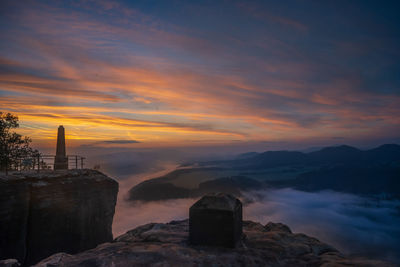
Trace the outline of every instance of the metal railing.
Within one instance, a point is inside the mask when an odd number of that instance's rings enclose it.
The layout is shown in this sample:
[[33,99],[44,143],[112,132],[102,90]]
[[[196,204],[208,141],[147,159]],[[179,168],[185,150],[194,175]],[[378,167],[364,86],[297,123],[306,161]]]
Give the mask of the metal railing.
[[[41,170],[54,170],[55,155],[39,155],[32,157],[25,157],[13,159],[13,163],[10,167],[6,164],[5,172],[8,173],[8,171],[36,170],[38,173]],[[84,160],[87,158],[77,155],[67,155],[68,163],[68,169],[83,169],[85,164]]]

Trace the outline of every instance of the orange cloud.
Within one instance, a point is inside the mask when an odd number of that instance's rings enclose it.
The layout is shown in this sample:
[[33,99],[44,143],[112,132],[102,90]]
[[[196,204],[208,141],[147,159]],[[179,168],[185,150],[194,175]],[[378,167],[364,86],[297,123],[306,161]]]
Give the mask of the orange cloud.
[[[19,15],[10,15],[11,21],[24,26],[5,33],[8,42],[24,49],[8,54],[0,52],[0,110],[13,112],[19,115],[22,123],[21,130],[26,134],[39,139],[54,139],[54,130],[59,123],[68,126],[68,137],[72,139],[111,140],[125,135],[142,142],[233,141],[258,141],[358,135],[375,135],[377,126],[382,129],[397,127],[400,98],[363,90],[363,82],[355,75],[342,76],[335,74],[336,68],[310,59],[298,48],[273,36],[258,34],[255,39],[243,39],[224,33],[214,39],[205,38],[198,32],[189,31],[182,26],[167,24],[157,18],[145,15],[136,10],[124,7],[120,4],[95,6],[96,13],[106,18],[112,18],[112,22],[75,9],[67,12],[61,8],[42,4],[31,8],[21,8]],[[247,11],[255,16],[304,33],[308,31],[308,27],[300,22],[286,17],[264,14],[252,9]],[[322,78],[318,77],[320,68],[328,68],[329,74]],[[261,52],[271,56],[264,58],[252,53],[253,47]],[[83,3],[80,7],[84,10],[94,8]],[[225,38],[235,43],[227,44],[220,40]]]

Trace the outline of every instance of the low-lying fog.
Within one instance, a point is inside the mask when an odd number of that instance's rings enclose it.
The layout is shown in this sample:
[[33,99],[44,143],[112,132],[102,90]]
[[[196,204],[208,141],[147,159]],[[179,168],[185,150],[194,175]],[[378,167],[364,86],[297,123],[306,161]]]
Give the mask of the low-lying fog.
[[[271,221],[287,224],[295,232],[304,233],[317,238],[332,245],[347,254],[357,254],[376,258],[400,261],[397,249],[400,247],[400,201],[376,201],[348,194],[328,191],[316,193],[303,192],[288,188],[279,190],[261,191],[246,194],[246,200],[251,199],[251,203],[244,206],[244,219],[258,222],[265,224]],[[120,181],[120,192],[113,227],[113,232],[115,237],[138,226],[152,222],[166,222],[188,218],[189,207],[198,199],[177,199],[173,200],[132,204],[124,200],[125,193],[139,181],[165,173],[164,171],[153,175],[138,176]]]
[[[295,232],[304,233],[332,245],[344,253],[349,254],[355,254],[371,258],[384,259],[400,262],[400,256],[398,252],[400,245],[400,201],[380,201],[364,198],[354,195],[328,191],[313,193],[304,192],[288,188],[284,189],[252,192],[245,195],[246,202],[252,200],[249,204],[244,205],[244,220],[251,220],[265,224],[271,221],[287,224]],[[163,175],[173,170],[179,165],[171,161],[163,161],[157,158],[157,164],[153,164],[151,169],[146,173],[138,173],[130,175],[122,174],[116,169],[109,168],[105,171],[119,181],[120,189],[113,226],[114,238],[138,226],[152,222],[166,222],[188,218],[189,207],[198,199],[178,199],[159,202],[139,203],[134,204],[124,200],[129,189],[141,181]],[[124,154],[121,165],[127,164],[129,157]],[[143,158],[152,158],[147,154],[142,154]]]

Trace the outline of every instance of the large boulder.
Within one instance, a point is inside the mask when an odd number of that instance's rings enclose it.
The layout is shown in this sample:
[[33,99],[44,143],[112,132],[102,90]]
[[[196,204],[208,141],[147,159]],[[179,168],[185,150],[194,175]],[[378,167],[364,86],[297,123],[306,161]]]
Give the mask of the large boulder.
[[91,170],[63,170],[61,171],[47,171],[39,173],[31,172],[14,173],[8,176],[0,176],[0,259],[14,258],[25,265],[31,265],[46,257],[58,252],[75,253],[96,247],[100,243],[112,241],[112,224],[118,192],[118,183],[114,180],[97,171]]

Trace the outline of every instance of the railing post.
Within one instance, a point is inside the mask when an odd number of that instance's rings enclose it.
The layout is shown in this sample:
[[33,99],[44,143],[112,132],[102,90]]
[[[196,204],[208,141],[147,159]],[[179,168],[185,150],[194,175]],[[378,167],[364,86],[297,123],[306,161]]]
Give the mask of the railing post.
[[37,155],[37,160],[38,166],[37,164],[38,170],[37,172],[39,173],[40,171],[40,155]]
[[7,176],[8,174],[8,145],[5,145],[5,172]]
[[[35,170],[36,167],[37,173],[40,173],[41,169],[51,169],[51,165],[54,171],[54,163],[47,165],[45,159],[55,158],[52,155],[44,156],[40,154],[27,157],[20,158],[16,158],[14,164],[11,165],[12,168],[9,169],[10,160],[7,152],[4,159],[0,164],[0,168],[4,170],[6,175],[9,175],[9,170],[13,170],[21,172],[23,171],[23,167],[25,166],[24,170],[28,169],[31,170]],[[75,157],[75,169],[84,169],[84,160],[87,158],[77,155],[73,155],[69,157]]]

